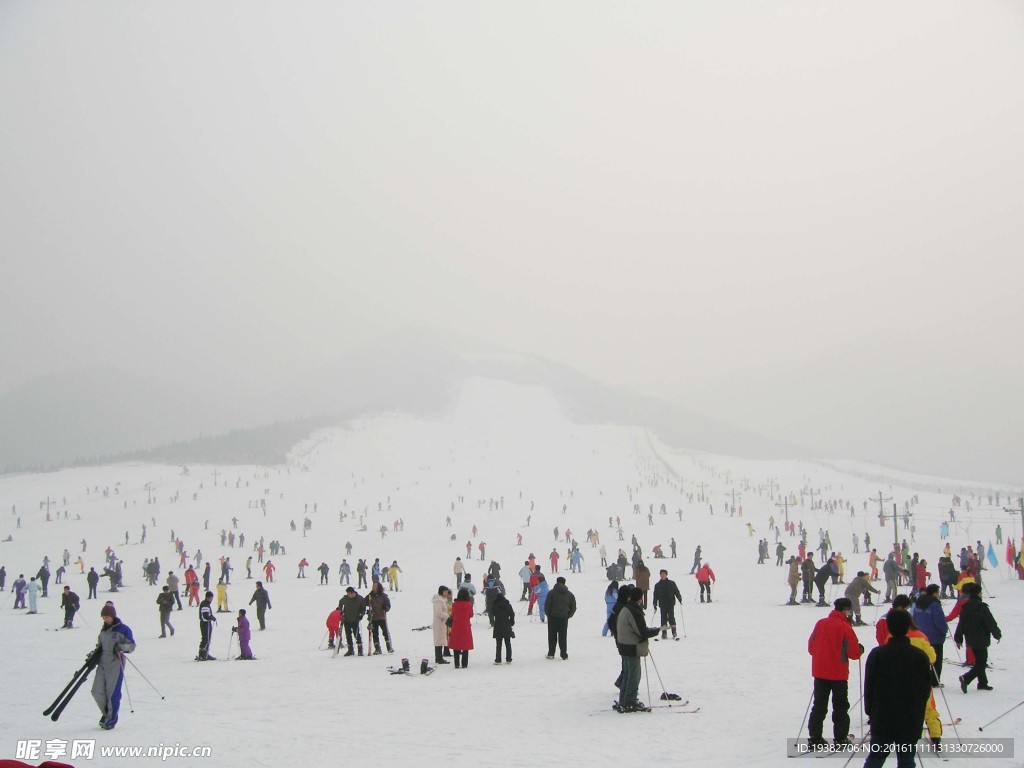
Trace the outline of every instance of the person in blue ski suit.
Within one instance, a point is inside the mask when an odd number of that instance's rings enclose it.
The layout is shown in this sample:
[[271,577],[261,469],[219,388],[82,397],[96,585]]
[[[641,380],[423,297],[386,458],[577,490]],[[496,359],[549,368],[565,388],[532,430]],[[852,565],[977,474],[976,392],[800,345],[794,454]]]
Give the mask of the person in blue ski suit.
[[606,605],[606,621],[602,628],[602,636],[606,636],[609,632],[609,619],[611,618],[612,612],[618,600],[619,582],[613,579],[606,590],[604,597]]
[[93,655],[93,659],[96,663],[96,670],[91,693],[101,711],[100,727],[106,730],[112,729],[117,725],[124,671],[123,654],[131,653],[136,647],[131,629],[118,619],[113,605],[105,605],[100,613],[103,623]]
[[547,597],[549,590],[549,586],[544,576],[540,575],[539,581],[536,587],[534,587],[534,592],[537,597],[537,604],[539,608],[539,618],[542,623],[546,622],[544,603]]

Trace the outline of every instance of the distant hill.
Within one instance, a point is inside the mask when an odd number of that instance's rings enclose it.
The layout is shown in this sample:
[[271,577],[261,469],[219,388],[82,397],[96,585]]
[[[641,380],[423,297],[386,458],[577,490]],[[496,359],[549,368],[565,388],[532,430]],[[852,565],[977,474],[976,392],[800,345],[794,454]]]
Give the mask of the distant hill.
[[260,397],[203,397],[186,382],[173,384],[134,376],[109,368],[51,374],[26,382],[0,399],[0,470],[7,472],[49,468],[121,458],[146,458],[150,460],[270,463],[306,432],[366,413],[395,410],[423,416],[443,414],[450,408],[461,381],[472,375],[549,388],[573,419],[581,422],[629,424],[648,427],[666,443],[678,448],[760,458],[806,457],[806,450],[710,419],[658,399],[606,386],[566,366],[542,358],[505,351],[470,338],[429,331],[394,333],[330,361],[285,387]]

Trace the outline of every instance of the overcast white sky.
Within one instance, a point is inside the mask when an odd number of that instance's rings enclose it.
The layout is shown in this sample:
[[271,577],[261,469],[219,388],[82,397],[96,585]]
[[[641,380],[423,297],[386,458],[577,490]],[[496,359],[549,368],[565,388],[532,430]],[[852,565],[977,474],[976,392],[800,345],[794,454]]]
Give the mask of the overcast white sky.
[[0,393],[42,372],[107,363],[160,376],[184,373],[262,390],[393,327],[424,325],[455,329],[564,362],[592,375],[836,456],[872,458],[906,466],[1024,482],[1024,426],[1018,396],[1024,384],[1024,264],[1024,5],[1017,2],[826,3],[822,2],[294,3],[4,2],[0,8]]

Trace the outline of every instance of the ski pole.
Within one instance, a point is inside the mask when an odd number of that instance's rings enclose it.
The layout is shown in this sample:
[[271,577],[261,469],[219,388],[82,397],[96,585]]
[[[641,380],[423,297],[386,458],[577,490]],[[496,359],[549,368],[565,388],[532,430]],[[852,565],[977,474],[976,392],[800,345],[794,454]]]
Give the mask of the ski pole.
[[953,716],[948,701],[935,670],[934,666],[930,666],[932,675],[943,699],[958,743],[962,743],[956,726],[958,719]]
[[858,657],[858,680],[860,692],[859,704],[861,733],[864,734],[864,716],[863,693],[862,659]]
[[683,607],[681,599],[680,602],[680,624],[683,631],[684,638],[688,637],[687,636],[685,626],[685,620]]
[[[860,753],[860,750],[852,750],[850,755],[843,765],[843,768],[847,768],[854,757]],[[863,746],[867,741],[871,733],[869,732],[864,734],[864,735],[859,743],[859,746]]]
[[324,640],[326,640],[329,632],[329,630],[325,630],[325,633],[323,637],[318,646],[318,650],[322,650],[323,646]]
[[983,731],[984,729],[1019,707],[1024,705],[1024,700],[1018,703],[983,726],[979,726],[979,731]]
[[144,674],[132,660],[129,656],[122,656],[140,675],[145,682],[160,696],[161,700],[165,699],[165,697],[152,683]]
[[651,700],[650,683],[650,679],[647,668],[647,661],[648,657],[646,655],[644,658],[644,674],[646,682],[648,702],[648,706],[651,706],[652,698]]
[[229,632],[229,643],[227,655],[225,661],[230,660],[231,646],[233,642],[234,632]]
[[660,675],[660,671],[658,669],[655,661],[652,655],[649,650],[648,656],[645,659],[649,657],[652,664],[654,668],[660,684],[664,695],[667,700],[667,690]]
[[134,714],[134,710],[129,688],[127,682],[127,678],[124,674],[124,657],[122,654],[121,660],[122,680],[124,687],[126,696],[128,700],[129,705],[130,713]]
[[814,692],[813,689],[811,695],[809,698],[807,706],[799,728],[797,738],[796,736],[796,741],[799,742],[802,732],[805,723],[814,697]]

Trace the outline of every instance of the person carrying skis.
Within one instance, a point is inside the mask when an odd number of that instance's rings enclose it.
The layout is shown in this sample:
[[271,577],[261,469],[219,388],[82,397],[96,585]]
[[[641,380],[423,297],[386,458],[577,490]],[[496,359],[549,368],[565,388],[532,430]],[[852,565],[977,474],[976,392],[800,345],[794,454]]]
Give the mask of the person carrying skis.
[[71,590],[69,586],[64,586],[61,601],[61,606],[65,612],[63,628],[69,629],[73,627],[73,620],[75,613],[80,609],[80,601],[78,596]]
[[99,634],[97,644],[91,657],[97,667],[92,688],[92,694],[101,712],[100,727],[106,730],[114,729],[118,721],[124,665],[121,655],[133,652],[136,646],[131,629],[119,620],[113,605],[107,604],[102,608],[100,613],[103,624]]
[[[652,608],[656,609],[661,608],[661,639],[667,639],[668,630],[671,629],[672,636],[676,641],[678,639],[674,608],[676,601],[682,603],[681,594],[676,583],[668,578],[668,570],[662,569],[659,573],[659,580],[654,588]],[[610,596],[606,592],[606,603]],[[608,609],[610,614],[613,603]]]
[[236,626],[231,628],[232,633],[237,633],[239,642],[240,653],[236,660],[250,660],[254,659],[250,646],[251,632],[245,609],[239,609],[236,624]]
[[705,603],[705,591],[707,594],[707,603],[712,603],[711,584],[716,581],[715,575],[709,563],[706,563],[697,571],[696,578],[700,588],[700,602]]
[[[864,650],[852,628],[850,616],[853,608],[850,598],[842,597],[834,601],[834,610],[826,617],[817,622],[808,640],[808,653],[812,656],[813,702],[808,722],[809,746],[816,749],[824,746],[823,730],[830,694],[832,699],[833,736],[837,745],[845,745],[850,743],[849,729],[850,725],[848,688],[849,670],[849,661],[859,659]],[[923,701],[921,711],[923,716]]]

